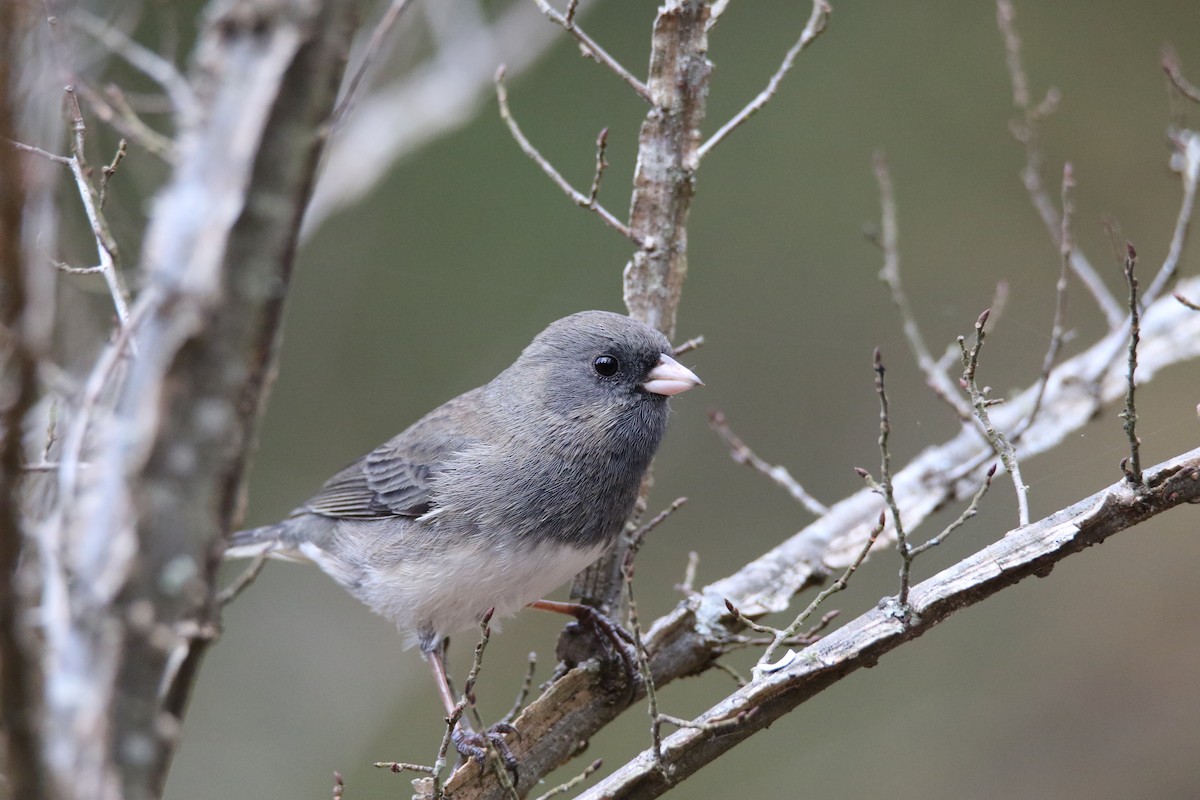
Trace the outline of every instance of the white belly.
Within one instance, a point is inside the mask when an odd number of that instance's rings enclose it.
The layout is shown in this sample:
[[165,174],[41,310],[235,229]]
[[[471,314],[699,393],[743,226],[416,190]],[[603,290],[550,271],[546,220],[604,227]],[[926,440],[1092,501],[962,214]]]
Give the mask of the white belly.
[[395,622],[407,638],[406,647],[430,633],[438,639],[476,626],[484,613],[494,607],[496,619],[512,616],[528,604],[555,590],[589,565],[607,548],[601,545],[581,549],[558,543],[542,545],[532,549],[510,548],[498,551],[489,543],[475,540],[436,554],[430,553],[386,569],[367,571],[354,593],[378,613]]

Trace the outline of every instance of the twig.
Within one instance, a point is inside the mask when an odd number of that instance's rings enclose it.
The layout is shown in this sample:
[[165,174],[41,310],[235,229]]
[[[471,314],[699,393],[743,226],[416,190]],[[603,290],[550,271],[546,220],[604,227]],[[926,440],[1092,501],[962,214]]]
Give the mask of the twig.
[[[1026,162],[1021,174],[1024,185],[1052,240],[1060,246],[1061,220],[1042,182],[1041,171],[1043,157],[1038,138],[1039,127],[1042,120],[1055,110],[1059,97],[1057,90],[1051,88],[1042,102],[1035,107],[1031,103],[1027,79],[1020,56],[1021,43],[1014,25],[1015,13],[1010,0],[997,0],[997,24],[1004,40],[1014,105],[1022,115],[1021,122],[1012,124],[1012,133],[1025,150]],[[1125,316],[1123,309],[1090,263],[1077,249],[1073,249],[1070,259],[1072,269],[1097,302],[1110,328],[1122,326]]]
[[68,18],[69,22],[78,26],[106,47],[115,55],[121,58],[162,87],[166,92],[177,114],[190,118],[197,106],[197,99],[188,81],[171,62],[136,41],[110,24],[76,7]]
[[683,582],[675,586],[676,590],[688,597],[694,593],[694,583],[696,576],[698,566],[699,556],[696,551],[690,551],[688,555],[688,561],[685,570]]
[[1125,410],[1120,415],[1124,421],[1123,428],[1128,438],[1130,449],[1130,456],[1122,461],[1122,469],[1129,483],[1135,486],[1142,486],[1143,478],[1140,463],[1140,441],[1136,434],[1137,417],[1135,403],[1135,375],[1137,367],[1137,350],[1140,338],[1140,324],[1138,294],[1138,283],[1134,273],[1137,255],[1132,244],[1127,243],[1127,247],[1123,273],[1129,290],[1128,301],[1130,316],[1126,384]]
[[[887,524],[885,513],[881,511],[878,521],[857,556],[834,583],[822,590],[798,616],[785,628],[775,632],[775,638],[766,648],[754,668],[754,676],[756,680],[771,670],[771,662],[777,649],[789,638],[795,636],[805,622],[828,597],[847,588],[849,580],[864,561]],[[907,579],[901,587],[905,597],[899,600],[903,608],[907,605]],[[822,626],[829,621],[822,620]]]
[[263,570],[269,558],[269,551],[264,551],[255,557],[254,561],[235,579],[217,594],[215,600],[218,607],[224,607],[230,604],[256,580]]
[[731,430],[723,413],[712,409],[709,413],[710,427],[719,435],[729,448],[731,456],[735,462],[749,466],[769,478],[787,491],[791,496],[811,513],[818,517],[826,513],[828,508],[810,495],[790,474],[788,470],[781,465],[770,465],[758,456]]
[[[507,93],[504,82],[505,68],[501,64],[495,75],[495,84],[500,114],[522,151],[542,169],[574,203],[595,213],[608,225],[622,235],[641,247],[642,244],[628,226],[620,221],[594,198],[582,194],[571,185],[528,140],[516,122],[508,106]],[[593,186],[599,183],[599,174],[593,179]],[[601,171],[598,164],[597,174]]]
[[545,0],[534,0],[538,7],[546,17],[562,27],[576,39],[583,53],[605,66],[633,89],[646,102],[653,103],[653,98],[646,84],[636,78],[575,24],[574,18],[577,0],[570,3],[566,15],[559,13]]
[[331,115],[331,124],[335,130],[339,127],[351,109],[358,96],[360,85],[368,69],[377,57],[385,39],[403,12],[410,5],[410,0],[391,0],[387,9],[373,30],[365,52],[338,105]]
[[334,771],[334,784],[332,792],[332,800],[343,800],[345,791],[345,786],[344,779],[340,771]]
[[1172,47],[1168,46],[1163,48],[1162,59],[1162,67],[1173,85],[1183,96],[1196,103],[1200,103],[1200,89],[1193,85],[1183,76],[1176,52]]
[[531,651],[528,656],[528,663],[527,670],[520,689],[513,705],[510,709],[500,720],[504,723],[512,723],[518,716],[531,691],[537,664],[537,653]]
[[561,794],[565,794],[573,789],[585,781],[593,774],[602,767],[603,763],[602,759],[596,759],[580,774],[542,794],[535,800],[547,800]]
[[71,162],[70,158],[65,156],[61,156],[39,148],[19,142],[11,140],[7,140],[9,144],[19,151],[39,156],[58,164],[69,166]]
[[1173,293],[1173,298],[1186,307],[1194,311],[1200,311],[1200,305],[1190,300],[1178,293]]
[[1069,266],[1073,245],[1071,226],[1074,210],[1072,195],[1074,184],[1072,165],[1068,162],[1064,164],[1061,193],[1062,201],[1062,228],[1060,238],[1060,250],[1061,254],[1059,275],[1056,284],[1055,305],[1049,345],[1044,357],[1035,392],[1034,403],[1028,415],[1012,433],[1012,441],[1018,441],[1024,432],[1033,424],[1041,408],[1048,382],[1065,336],[1065,323]]
[[975,493],[966,509],[952,522],[938,534],[922,544],[914,547],[910,550],[910,554],[914,559],[923,552],[939,545],[952,533],[977,514],[980,502],[989,489],[997,466],[993,465],[988,471],[984,482]]
[[780,66],[769,80],[767,86],[732,118],[723,125],[706,141],[697,149],[697,158],[701,159],[734,130],[759,111],[770,101],[777,91],[783,79],[790,70],[799,54],[826,29],[832,8],[825,0],[813,0],[813,7],[808,21],[796,43],[788,50]]
[[[873,357],[875,377],[875,388],[878,396],[880,407],[878,444],[881,458],[881,474],[878,488],[885,501],[890,512],[897,539],[897,551],[901,558],[900,581],[900,588],[897,599],[902,609],[907,606],[912,558],[899,506],[895,497],[891,466],[891,457],[889,444],[890,432],[889,403],[886,391],[884,366],[880,349],[876,347]],[[878,533],[872,533],[870,537],[872,541],[878,537]]]
[[57,260],[52,260],[52,263],[56,270],[65,274],[82,275],[99,274],[103,272],[104,268],[100,266],[76,267]]
[[608,133],[608,127],[601,129],[596,140],[596,158],[595,169],[592,183],[589,192],[588,197],[589,203],[595,203],[599,192],[602,178],[605,170],[609,165],[605,157]]
[[121,162],[125,157],[127,153],[127,142],[125,138],[120,139],[112,160],[109,164],[102,167],[99,187],[97,205],[101,209],[105,206],[108,183],[116,172]]
[[705,343],[704,335],[701,335],[690,339],[673,348],[673,355],[678,356],[699,348]]
[[622,573],[628,607],[628,616],[638,662],[638,666],[645,688],[651,725],[652,753],[664,781],[671,783],[671,777],[663,765],[661,744],[662,740],[661,728],[663,719],[658,710],[657,694],[648,654],[644,645],[636,601],[633,590],[634,557],[636,550],[635,545],[626,550]]
[[1157,274],[1143,295],[1142,305],[1151,305],[1177,276],[1180,260],[1195,206],[1197,187],[1200,182],[1200,134],[1186,130],[1179,133],[1179,150],[1172,163],[1181,174],[1184,193],[1167,255]]
[[714,660],[711,663],[714,668],[730,676],[735,682],[739,688],[743,687],[750,682],[749,678],[744,676],[734,668],[722,661]]
[[757,622],[746,615],[729,599],[725,597],[724,602],[726,608],[735,619],[741,624],[760,633],[768,634],[774,636],[778,633],[778,629]]
[[670,505],[647,522],[639,526],[629,534],[629,543],[628,548],[631,556],[636,554],[644,540],[645,536],[664,521],[687,502],[687,497],[677,497]]
[[145,123],[133,109],[120,89],[113,85],[106,87],[107,98],[85,83],[75,84],[76,91],[88,105],[92,113],[102,122],[114,128],[119,134],[158,158],[167,163],[175,163],[177,155],[175,149],[174,142]]
[[903,331],[919,367],[925,375],[926,383],[938,398],[950,406],[962,421],[969,421],[971,417],[970,407],[961,398],[944,370],[932,356],[923,338],[914,312],[901,282],[897,213],[889,166],[882,151],[876,151],[873,160],[874,170],[879,189],[881,205],[881,222],[879,243],[884,255],[884,263],[878,275],[890,288],[893,301],[900,313]]
[[986,438],[1012,477],[1017,497],[1020,527],[1029,524],[1028,490],[1023,481],[1015,449],[1005,436],[992,424],[987,408],[1003,401],[988,399],[985,391],[980,389],[976,381],[979,353],[985,340],[985,326],[990,312],[986,309],[975,322],[975,344],[968,349],[962,336],[957,337],[964,369],[962,383],[970,398],[977,418],[983,427]]
[[72,126],[72,155],[67,164],[73,176],[96,243],[100,267],[111,297],[121,327],[127,327],[129,320],[128,297],[119,273],[117,244],[97,203],[97,195],[90,182],[84,151],[86,128],[73,86],[69,86],[65,89]]

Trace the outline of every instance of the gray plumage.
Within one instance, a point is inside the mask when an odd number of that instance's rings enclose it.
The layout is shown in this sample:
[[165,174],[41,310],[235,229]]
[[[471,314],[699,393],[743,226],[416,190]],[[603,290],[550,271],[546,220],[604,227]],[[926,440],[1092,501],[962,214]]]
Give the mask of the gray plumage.
[[438,407],[400,434],[334,475],[318,493],[277,524],[234,533],[228,555],[233,557],[265,552],[274,557],[313,562],[430,653],[449,634],[471,627],[490,607],[507,616],[560,585],[595,559],[615,540],[634,502],[642,478],[660,442],[668,419],[667,397],[701,383],[696,376],[672,360],[670,343],[660,332],[619,314],[590,310],[552,323],[497,378]]

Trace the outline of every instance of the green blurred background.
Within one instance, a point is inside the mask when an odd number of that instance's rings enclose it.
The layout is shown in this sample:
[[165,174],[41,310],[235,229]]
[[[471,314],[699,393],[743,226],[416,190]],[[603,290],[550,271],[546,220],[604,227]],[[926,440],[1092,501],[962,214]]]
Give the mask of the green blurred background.
[[[1023,155],[1007,131],[1014,113],[994,7],[990,2],[846,2],[836,3],[830,29],[800,60],[771,105],[711,154],[700,170],[690,226],[690,269],[679,318],[678,340],[704,334],[708,344],[686,359],[708,385],[675,400],[671,429],[657,464],[654,509],[686,494],[689,504],[652,535],[639,561],[641,610],[648,619],[672,608],[689,549],[699,553],[699,583],[716,580],[805,525],[810,516],[766,480],[733,463],[705,423],[706,409],[722,408],[739,434],[766,459],[786,464],[816,497],[830,503],[861,487],[852,466],[877,467],[877,408],[870,357],[879,344],[890,368],[894,455],[900,463],[956,430],[951,416],[926,391],[903,344],[888,293],[877,279],[881,256],[862,234],[880,215],[870,156],[882,147],[891,161],[899,209],[905,280],[934,351],[970,326],[1003,280],[1012,297],[984,356],[983,378],[1000,392],[1033,382],[1048,341],[1058,258],[1018,181]],[[1015,586],[833,687],[676,789],[674,796],[1007,797],[1200,797],[1200,646],[1197,513],[1183,508],[1063,563],[1049,578]],[[586,308],[621,310],[620,275],[630,250],[621,238],[569,202],[519,151],[489,103],[473,122],[407,158],[367,200],[331,219],[302,251],[289,304],[282,358],[250,480],[247,526],[278,519],[337,469],[446,399],[490,379],[550,320]],[[225,633],[203,666],[168,789],[170,798],[329,796],[334,769],[344,773],[350,800],[409,796],[408,778],[371,768],[375,760],[431,761],[441,735],[441,711],[426,668],[391,629],[313,568],[274,563],[225,616]],[[1162,263],[1181,194],[1163,135],[1171,110],[1158,56],[1168,41],[1200,81],[1200,9],[1194,0],[1024,2],[1016,7],[1033,90],[1062,89],[1061,110],[1045,125],[1046,176],[1055,188],[1064,158],[1076,166],[1079,243],[1118,292],[1121,275],[1100,220],[1109,213],[1137,246],[1146,275]],[[512,108],[529,136],[578,186],[590,180],[596,131],[608,126],[610,168],[600,199],[621,216],[625,212],[643,106],[618,80],[580,56],[565,35],[542,63],[510,86]],[[711,36],[710,132],[760,90],[808,18],[808,3],[733,2]],[[1116,480],[1125,443],[1115,408],[1054,452],[1023,464],[1036,518]],[[478,693],[487,719],[509,707],[532,649],[540,654],[538,681],[548,678],[560,620],[531,612],[509,622],[491,644]],[[1193,363],[1164,373],[1139,395],[1146,464],[1196,445],[1199,383]],[[604,2],[583,20],[590,33],[636,73],[643,73],[654,3]],[[919,580],[994,539],[1017,521],[1011,485],[999,480],[980,517],[952,542],[918,561]],[[891,553],[873,558],[834,606],[851,618],[895,590],[897,563]],[[616,767],[648,745],[647,719],[635,708],[593,741],[587,755]],[[667,712],[689,717],[734,688],[726,676],[710,675],[669,686],[661,699]],[[1069,301],[1074,353],[1103,329],[1098,312],[1075,284]],[[1185,275],[1198,271],[1194,246],[1182,262]],[[461,676],[466,643],[460,640],[452,664]]]

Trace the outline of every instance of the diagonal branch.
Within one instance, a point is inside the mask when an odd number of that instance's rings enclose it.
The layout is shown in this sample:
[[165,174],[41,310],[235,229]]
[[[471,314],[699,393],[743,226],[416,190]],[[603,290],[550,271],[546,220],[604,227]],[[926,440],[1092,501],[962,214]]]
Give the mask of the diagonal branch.
[[[913,615],[901,615],[892,605],[882,604],[805,649],[784,668],[766,674],[729,695],[697,719],[702,727],[681,729],[661,742],[662,768],[655,768],[653,754],[646,750],[614,773],[579,796],[584,800],[656,797],[752,735],[855,670],[875,665],[884,654],[918,637],[959,610],[975,604],[1030,576],[1044,576],[1061,560],[1167,510],[1200,501],[1200,448],[1153,467],[1146,473],[1148,492],[1140,495],[1121,481],[1033,524],[1006,532],[997,542],[913,588],[909,599]],[[721,736],[707,735],[702,724],[740,718],[743,723],[726,729]],[[671,784],[663,778],[669,772]]]
[[580,28],[575,22],[575,9],[579,0],[572,0],[566,15],[554,9],[546,0],[535,0],[536,4],[545,16],[568,32],[577,42],[584,53],[606,67],[632,88],[637,95],[647,102],[653,104],[654,100],[650,88],[635,77]]
[[809,19],[796,43],[788,50],[780,66],[769,80],[767,86],[732,118],[723,125],[706,141],[698,148],[697,157],[701,159],[726,138],[731,133],[759,111],[773,98],[784,78],[793,66],[797,56],[826,29],[833,8],[824,0],[813,0],[813,6]]

